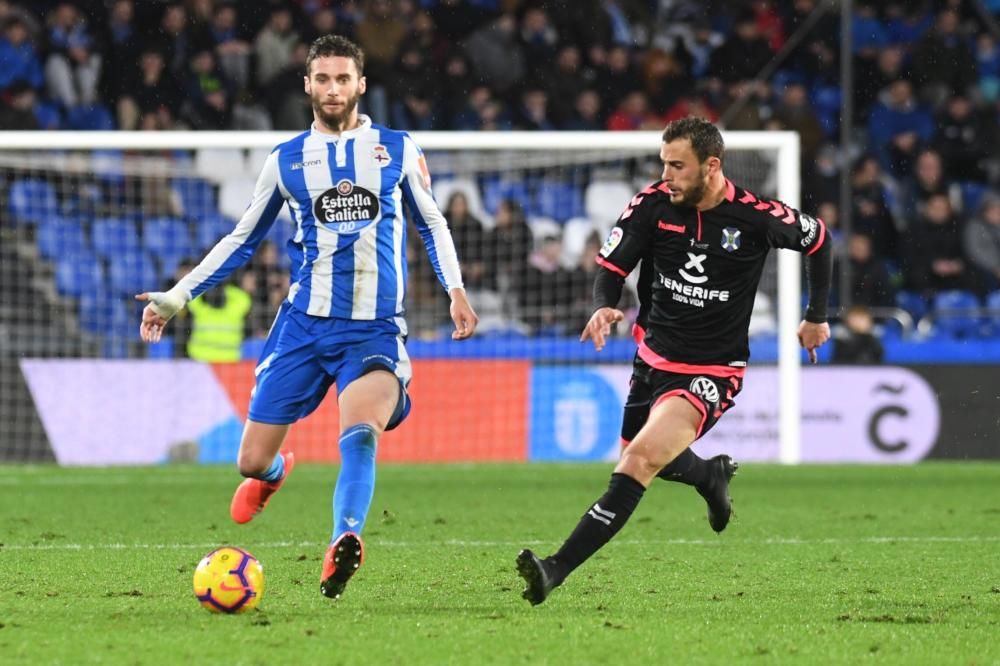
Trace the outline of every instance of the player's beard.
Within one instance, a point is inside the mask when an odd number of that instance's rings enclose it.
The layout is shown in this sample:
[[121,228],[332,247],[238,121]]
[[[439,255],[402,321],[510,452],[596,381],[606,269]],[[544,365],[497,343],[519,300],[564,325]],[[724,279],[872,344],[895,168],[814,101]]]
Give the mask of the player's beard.
[[681,196],[680,200],[673,202],[679,205],[693,207],[697,205],[705,195],[708,185],[706,175],[703,173],[696,183],[687,189],[677,191]]
[[312,95],[312,106],[317,118],[331,130],[341,131],[348,128],[344,126],[348,121],[357,107],[360,96],[360,92],[356,92],[353,96],[347,99],[340,112],[330,112],[323,108],[323,101]]

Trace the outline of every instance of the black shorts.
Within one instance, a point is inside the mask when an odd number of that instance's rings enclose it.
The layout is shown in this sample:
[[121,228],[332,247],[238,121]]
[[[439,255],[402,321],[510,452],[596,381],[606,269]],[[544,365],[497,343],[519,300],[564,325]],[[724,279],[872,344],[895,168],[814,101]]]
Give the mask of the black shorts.
[[696,434],[696,440],[710,430],[718,421],[722,414],[734,405],[734,398],[742,389],[743,380],[741,376],[725,377],[707,373],[701,374],[688,374],[659,370],[651,367],[637,355],[634,361],[629,393],[625,404],[621,434],[623,445],[632,441],[646,422],[651,408],[661,400],[676,395],[684,396],[702,415],[702,422]]

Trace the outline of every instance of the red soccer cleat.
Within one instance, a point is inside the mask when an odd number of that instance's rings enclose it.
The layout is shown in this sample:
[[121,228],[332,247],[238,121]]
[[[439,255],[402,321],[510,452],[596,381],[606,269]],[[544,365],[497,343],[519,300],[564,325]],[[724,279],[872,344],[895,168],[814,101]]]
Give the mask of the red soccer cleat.
[[232,499],[230,510],[231,516],[236,523],[243,524],[248,522],[264,509],[271,496],[280,488],[293,470],[295,462],[294,452],[287,452],[283,454],[285,463],[284,475],[279,481],[271,482],[250,478],[244,480],[237,488]]
[[324,558],[323,568],[321,576],[321,591],[325,596],[335,599],[340,597],[347,583],[363,562],[363,545],[359,535],[352,532],[345,532],[328,549]]

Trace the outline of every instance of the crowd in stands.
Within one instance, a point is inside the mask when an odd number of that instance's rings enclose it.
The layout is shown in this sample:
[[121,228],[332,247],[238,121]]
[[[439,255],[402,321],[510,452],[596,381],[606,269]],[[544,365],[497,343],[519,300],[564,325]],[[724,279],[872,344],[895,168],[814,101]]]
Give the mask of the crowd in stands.
[[[900,291],[926,299],[945,290],[966,290],[981,298],[1000,287],[1000,0],[855,0],[853,21],[853,135],[850,146],[840,146],[840,17],[817,0],[187,0],[180,2],[117,0],[33,1],[0,0],[0,128],[241,129],[299,130],[310,124],[311,110],[300,79],[309,42],[320,34],[335,32],[354,38],[367,53],[364,111],[380,122],[406,130],[658,130],[668,121],[690,114],[705,116],[729,130],[795,130],[802,139],[803,208],[826,220],[838,245],[837,273],[849,268],[851,293],[835,299],[876,308],[897,306]],[[515,202],[505,202],[488,231],[468,210],[467,201],[439,201],[448,212],[471,289],[492,293],[502,286],[530,310],[533,296],[553,284],[585,284],[593,267],[584,260],[578,268],[557,267],[549,237],[533,238]],[[587,304],[565,304],[557,311],[547,308],[526,322],[533,329],[577,326]],[[849,238],[840,229],[839,177],[848,168],[853,189]],[[435,288],[418,261],[414,291]]]

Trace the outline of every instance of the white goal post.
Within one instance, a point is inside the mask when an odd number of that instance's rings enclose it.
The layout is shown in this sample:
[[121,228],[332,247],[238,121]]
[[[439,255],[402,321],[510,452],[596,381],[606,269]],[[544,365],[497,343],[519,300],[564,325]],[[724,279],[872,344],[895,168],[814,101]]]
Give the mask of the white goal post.
[[[0,132],[0,153],[13,151],[106,150],[139,151],[222,149],[268,150],[294,135],[282,132],[68,132]],[[542,154],[555,159],[569,151],[624,151],[632,155],[645,152],[656,158],[662,134],[653,132],[413,132],[413,138],[426,151],[513,151]],[[778,252],[777,313],[779,384],[779,457],[781,462],[794,464],[800,461],[800,352],[797,339],[797,327],[801,317],[800,255],[791,251]],[[761,150],[774,154],[774,194],[782,201],[796,208],[800,206],[800,151],[798,134],[792,132],[723,132],[727,154],[742,150]],[[40,152],[33,155],[38,159],[46,159]],[[431,173],[435,172],[435,163],[431,161]]]

